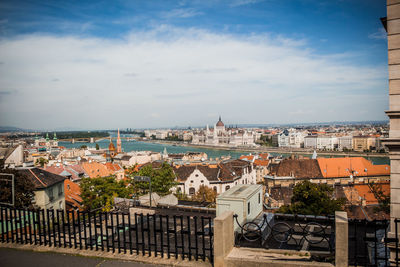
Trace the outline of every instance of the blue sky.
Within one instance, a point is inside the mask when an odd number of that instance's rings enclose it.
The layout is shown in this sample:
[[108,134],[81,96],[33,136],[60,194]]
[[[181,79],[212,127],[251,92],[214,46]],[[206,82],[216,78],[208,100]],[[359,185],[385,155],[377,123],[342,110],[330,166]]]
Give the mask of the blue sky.
[[385,1],[359,0],[309,0],[149,1],[1,1],[0,7],[0,124],[31,128],[49,129],[61,127],[70,127],[95,129],[117,127],[140,128],[212,124],[220,113],[227,123],[282,123],[387,119],[383,111],[388,109],[387,82],[387,41],[379,18],[386,16]]

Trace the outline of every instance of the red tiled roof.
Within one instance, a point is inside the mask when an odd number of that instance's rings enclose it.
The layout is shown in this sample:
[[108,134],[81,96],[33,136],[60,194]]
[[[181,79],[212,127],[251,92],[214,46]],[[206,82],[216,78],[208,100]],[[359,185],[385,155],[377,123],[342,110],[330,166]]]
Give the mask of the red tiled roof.
[[251,161],[251,163],[254,159],[254,156],[252,155],[243,155],[239,157],[241,158],[239,159],[244,160]]
[[269,160],[260,159],[256,159],[254,162],[254,165],[259,166],[268,166],[269,164]]
[[89,163],[90,162],[85,162],[81,164],[83,168],[90,178],[103,177],[107,176],[112,175],[112,171],[108,170],[106,166],[102,164],[97,162],[93,162]]
[[73,182],[68,179],[66,179],[64,183],[64,190],[65,200],[69,206],[80,209],[81,207],[82,199],[80,195],[80,189],[79,185]]
[[110,171],[112,172],[116,172],[122,170],[123,168],[118,164],[113,163],[109,162],[108,162],[106,163],[105,164],[106,168]]
[[317,160],[321,170],[323,177],[327,178],[340,177],[349,177],[350,175],[357,176],[367,176],[386,175],[390,175],[390,165],[374,165],[369,161],[362,157],[345,157],[343,158],[318,158]]

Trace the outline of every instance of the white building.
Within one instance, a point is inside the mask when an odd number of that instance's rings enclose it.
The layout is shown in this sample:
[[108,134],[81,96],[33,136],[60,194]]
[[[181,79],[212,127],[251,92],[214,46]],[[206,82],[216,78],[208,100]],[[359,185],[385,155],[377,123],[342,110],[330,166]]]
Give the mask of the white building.
[[343,136],[338,138],[338,146],[339,150],[349,149],[349,150],[353,149],[353,137],[351,136]]
[[338,148],[338,138],[334,136],[318,136],[317,141],[317,149],[320,150],[333,150],[336,148]]
[[[244,222],[252,221],[260,216],[263,210],[263,192],[262,185],[238,185],[218,196],[216,200],[216,216],[220,216],[222,214],[227,211],[231,211],[238,216],[237,220],[242,226]],[[235,219],[234,226],[235,231],[238,231],[240,228]]]
[[0,161],[1,159],[4,163],[5,168],[6,167],[13,168],[20,166],[22,166],[24,162],[24,155],[23,146],[21,145],[17,145],[11,147],[5,148],[1,148],[0,151]]
[[134,151],[127,153],[123,154],[119,154],[114,157],[114,162],[126,167],[135,165],[136,164],[140,165],[155,161],[162,160],[161,153],[157,152],[147,151]]
[[305,133],[301,132],[285,130],[283,132],[278,135],[278,146],[281,147],[297,148],[301,148],[304,144],[304,139],[306,135]]
[[209,129],[208,124],[206,129],[193,134],[192,140],[192,144],[200,144],[214,146],[230,146],[234,147],[243,146],[255,146],[255,132],[249,131],[242,129],[226,129],[224,123],[222,122],[220,117],[218,122],[215,125],[213,129]]
[[45,147],[49,148],[52,147],[57,147],[58,145],[58,140],[56,134],[57,133],[54,133],[53,138],[54,139],[50,139],[48,133],[46,134],[46,138],[35,138],[35,146],[38,147]]
[[216,165],[202,165],[190,166],[192,165],[175,166],[174,169],[175,174],[179,183],[178,187],[178,191],[182,192],[192,197],[199,189],[201,185],[211,188],[219,194],[238,184],[256,184],[256,172],[251,162],[238,159],[236,160],[230,160],[224,161]]
[[338,147],[338,138],[334,136],[318,135],[319,136],[314,135],[312,136],[306,136],[304,139],[304,148],[308,148],[322,150],[333,150]]
[[45,170],[37,168],[30,168],[28,169],[19,169],[18,171],[29,178],[33,183],[35,188],[34,191],[35,196],[34,199],[34,204],[42,209],[65,209],[64,183],[65,177],[45,171]]
[[315,135],[311,136],[306,136],[304,139],[304,148],[308,148],[317,149],[317,138],[319,138]]

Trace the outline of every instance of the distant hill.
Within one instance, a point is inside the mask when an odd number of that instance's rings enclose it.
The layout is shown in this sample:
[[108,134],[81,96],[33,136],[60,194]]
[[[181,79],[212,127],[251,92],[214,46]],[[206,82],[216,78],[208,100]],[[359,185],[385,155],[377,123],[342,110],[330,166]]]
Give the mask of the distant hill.
[[26,129],[18,128],[19,127],[7,126],[0,126],[0,131],[1,133],[8,132],[23,132],[27,131]]

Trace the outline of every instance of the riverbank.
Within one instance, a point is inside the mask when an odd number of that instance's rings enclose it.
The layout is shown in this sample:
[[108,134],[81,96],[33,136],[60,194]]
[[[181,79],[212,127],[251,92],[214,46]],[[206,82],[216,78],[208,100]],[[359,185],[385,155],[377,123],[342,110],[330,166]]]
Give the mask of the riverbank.
[[[313,155],[314,150],[298,148],[286,149],[288,148],[270,147],[264,147],[262,146],[253,148],[249,147],[240,147],[218,146],[202,145],[198,145],[187,143],[173,141],[157,140],[147,140],[142,142],[150,143],[170,145],[177,146],[199,148],[228,151],[233,151],[249,153],[255,152],[260,153],[290,154],[303,155]],[[380,157],[385,158],[389,157],[388,153],[361,152],[357,152],[351,151],[352,152],[330,151],[316,151],[318,155],[330,156],[341,157]]]

